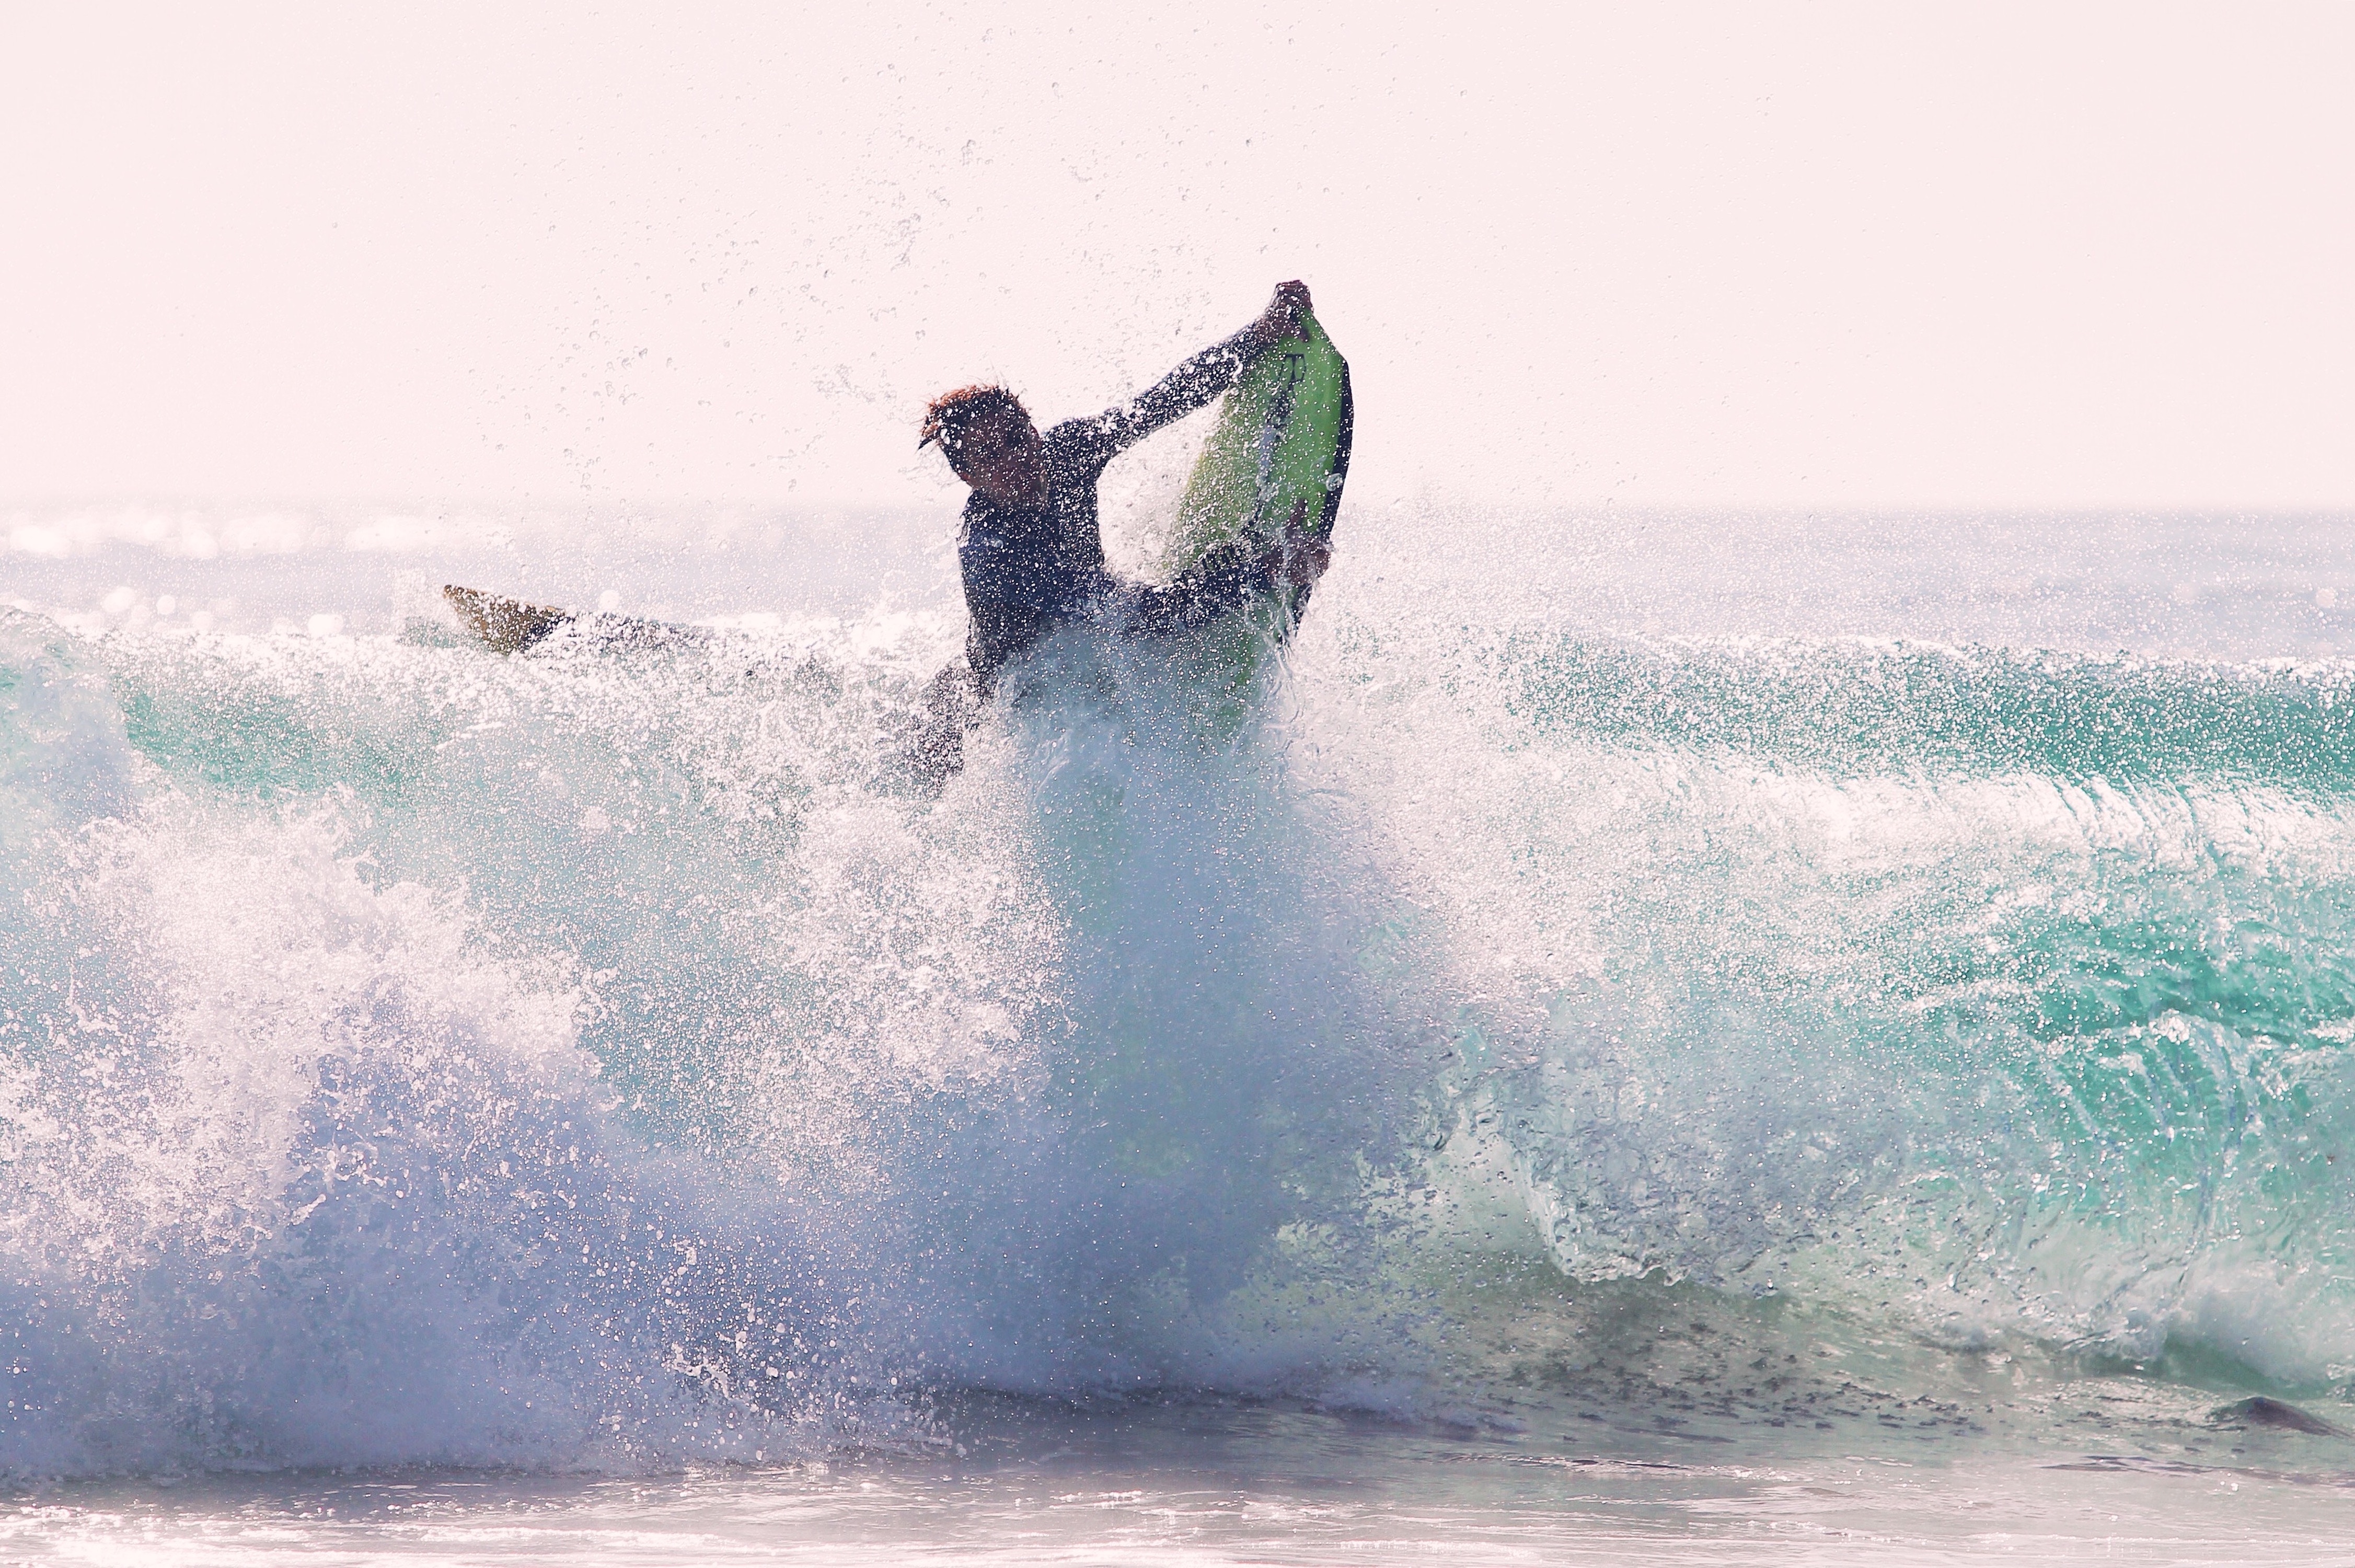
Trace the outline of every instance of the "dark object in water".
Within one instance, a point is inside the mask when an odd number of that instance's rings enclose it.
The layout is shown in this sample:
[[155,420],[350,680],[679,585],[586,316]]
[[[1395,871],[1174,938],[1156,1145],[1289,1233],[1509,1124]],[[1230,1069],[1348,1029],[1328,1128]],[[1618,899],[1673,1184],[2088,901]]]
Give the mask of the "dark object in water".
[[2263,1396],[2254,1396],[2211,1411],[2208,1419],[2212,1424],[2275,1428],[2310,1435],[2346,1437],[2355,1435],[2284,1402]]
[[446,585],[442,592],[464,624],[484,643],[496,651],[507,654],[520,652],[546,637],[551,632],[574,619],[570,611],[534,604],[456,585]]
[[443,586],[442,594],[469,631],[492,650],[505,655],[527,651],[561,629],[572,628],[591,645],[602,648],[673,648],[706,645],[711,634],[699,628],[603,613],[578,613],[561,608],[539,605],[454,584]]

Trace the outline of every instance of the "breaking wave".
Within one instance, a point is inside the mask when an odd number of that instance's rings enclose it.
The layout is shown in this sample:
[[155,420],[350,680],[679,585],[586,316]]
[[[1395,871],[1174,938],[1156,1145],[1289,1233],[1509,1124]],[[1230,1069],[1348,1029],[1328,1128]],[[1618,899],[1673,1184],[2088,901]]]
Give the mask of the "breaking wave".
[[69,631],[16,611],[0,635],[0,1328],[12,1375],[0,1464],[15,1475],[300,1464],[642,1465],[954,1440],[942,1402],[975,1388],[1062,1399],[1149,1392],[1281,1395],[1415,1413],[1506,1409],[1537,1343],[1581,1326],[1531,1281],[1789,1304],[1901,1334],[1922,1359],[2020,1343],[2157,1368],[2192,1354],[2272,1386],[2327,1393],[2355,1379],[2355,672],[2341,661],[2238,665],[1835,638],[1627,637],[1527,616],[1477,631],[1333,596],[1283,667],[1231,692],[1178,648],[1067,639],[1037,660],[937,795],[896,763],[896,729],[957,628],[922,613],[807,619],[666,652],[495,658],[419,625],[400,635]]

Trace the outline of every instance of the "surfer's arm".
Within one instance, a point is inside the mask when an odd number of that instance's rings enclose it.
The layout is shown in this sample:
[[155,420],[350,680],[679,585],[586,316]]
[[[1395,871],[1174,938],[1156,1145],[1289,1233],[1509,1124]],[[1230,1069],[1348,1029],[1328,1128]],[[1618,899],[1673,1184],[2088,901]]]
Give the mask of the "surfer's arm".
[[1143,393],[1092,420],[1080,421],[1089,455],[1100,463],[1211,401],[1233,387],[1265,347],[1248,331],[1237,334],[1188,358]]
[[1161,428],[1205,406],[1234,386],[1250,366],[1276,344],[1299,334],[1299,316],[1308,309],[1307,290],[1296,282],[1280,285],[1267,310],[1249,326],[1192,357],[1128,402],[1084,422],[1094,454],[1105,460]]
[[1252,597],[1271,592],[1276,580],[1265,559],[1249,556],[1237,545],[1228,543],[1211,550],[1175,581],[1166,585],[1123,581],[1118,591],[1121,633],[1133,636],[1161,636],[1189,631],[1242,606]]
[[1123,581],[1118,590],[1125,609],[1121,629],[1129,635],[1163,635],[1192,629],[1281,587],[1312,590],[1330,562],[1330,540],[1309,533],[1305,525],[1307,502],[1300,502],[1275,543],[1256,555],[1249,554],[1241,544],[1229,543],[1211,549],[1177,581],[1166,586]]

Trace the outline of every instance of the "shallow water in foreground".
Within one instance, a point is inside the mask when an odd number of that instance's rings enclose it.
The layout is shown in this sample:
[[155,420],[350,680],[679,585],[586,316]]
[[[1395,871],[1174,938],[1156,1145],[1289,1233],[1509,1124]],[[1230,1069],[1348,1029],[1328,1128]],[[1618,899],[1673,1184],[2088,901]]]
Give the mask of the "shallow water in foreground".
[[840,1456],[773,1469],[697,1468],[684,1474],[603,1479],[474,1472],[198,1478],[54,1487],[20,1499],[0,1530],[0,1550],[13,1561],[383,1562],[1268,1563],[1936,1563],[1974,1561],[2296,1563],[2346,1561],[2355,1480],[2287,1442],[2258,1442],[2205,1466],[2099,1455],[2038,1458],[1975,1446],[1930,1457],[1664,1456],[1641,1440],[1601,1444],[1610,1456],[1458,1430],[1407,1431],[1369,1419],[1275,1407],[1198,1404],[1101,1413],[964,1410],[962,1455]]
[[[1072,638],[1046,652],[937,797],[894,760],[900,716],[960,633],[933,519],[702,518],[483,528],[397,517],[101,513],[13,520],[0,624],[0,1347],[7,1355],[5,1555],[69,1558],[751,1556],[1199,1561],[1947,1559],[2355,1561],[2355,1437],[2254,1426],[2233,1407],[2257,1394],[2355,1430],[2355,545],[2344,519],[1771,520],[1484,517],[1404,507],[1358,514],[1286,668],[1228,692],[1169,649]],[[626,656],[583,645],[501,660],[453,640],[429,592],[443,577],[713,624],[708,645]]]

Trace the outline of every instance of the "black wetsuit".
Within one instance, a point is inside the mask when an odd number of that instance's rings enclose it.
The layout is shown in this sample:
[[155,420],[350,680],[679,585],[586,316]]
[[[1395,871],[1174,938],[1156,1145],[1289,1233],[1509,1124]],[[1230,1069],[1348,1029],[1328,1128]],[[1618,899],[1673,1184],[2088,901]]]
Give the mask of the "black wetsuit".
[[1112,457],[1231,389],[1263,349],[1244,332],[1191,357],[1133,400],[1094,417],[1060,421],[1043,433],[1049,497],[1039,507],[1009,507],[975,489],[965,506],[958,556],[969,613],[968,662],[981,696],[988,696],[1001,666],[1061,624],[1094,614],[1130,635],[1156,635],[1201,624],[1273,586],[1264,569],[1231,544],[1214,549],[1174,583],[1159,587],[1116,579],[1105,568],[1098,518],[1097,482]]
[[1105,568],[1098,517],[1097,482],[1113,456],[1230,389],[1264,349],[1245,332],[1230,337],[1188,360],[1139,396],[1100,415],[1056,423],[1041,438],[1049,484],[1046,502],[1035,507],[1007,507],[975,490],[965,505],[958,556],[970,619],[966,660],[941,671],[924,693],[911,754],[921,773],[939,781],[961,766],[964,734],[993,693],[1002,667],[1061,625],[1092,616],[1128,635],[1158,635],[1199,625],[1273,588],[1268,567],[1233,544],[1216,547],[1175,581],[1164,587],[1118,579]]

